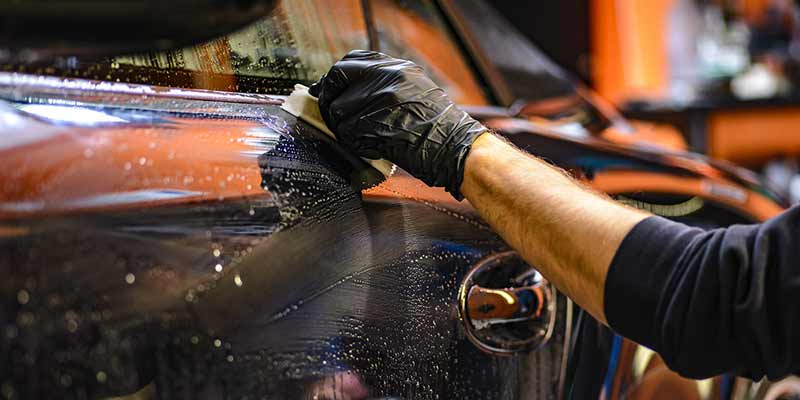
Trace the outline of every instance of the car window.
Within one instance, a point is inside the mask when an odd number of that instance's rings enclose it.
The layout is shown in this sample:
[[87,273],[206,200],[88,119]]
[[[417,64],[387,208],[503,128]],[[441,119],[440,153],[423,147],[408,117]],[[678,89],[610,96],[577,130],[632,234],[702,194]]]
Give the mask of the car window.
[[172,51],[133,55],[98,61],[89,61],[78,59],[61,59],[53,65],[7,65],[4,69],[41,74],[70,76],[111,81],[177,87],[260,93],[285,94],[297,81],[313,82],[329,69],[332,64],[352,49],[365,49],[370,47],[360,0],[281,0],[269,16],[239,31],[202,44]]
[[443,87],[456,103],[468,105],[485,105],[489,103],[485,89],[481,84],[437,6],[431,0],[373,0],[371,3],[381,51],[396,57],[408,59],[424,67],[426,71],[439,85]]

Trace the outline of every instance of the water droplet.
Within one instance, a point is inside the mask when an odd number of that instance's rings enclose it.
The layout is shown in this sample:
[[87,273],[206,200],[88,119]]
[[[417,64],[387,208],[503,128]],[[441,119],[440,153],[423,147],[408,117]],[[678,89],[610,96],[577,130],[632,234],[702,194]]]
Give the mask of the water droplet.
[[138,163],[141,165],[145,165],[147,163],[147,159],[145,157],[141,157],[140,159],[139,157]]
[[221,253],[220,249],[214,249],[213,252],[214,257],[220,257]]
[[215,339],[213,343],[215,347],[221,347],[222,345],[222,343],[220,339]]
[[126,171],[131,169],[132,167],[132,166],[131,162],[126,162],[123,167]]
[[78,324],[76,320],[72,319],[69,319],[67,322],[67,330],[72,333],[76,332],[78,328]]
[[100,371],[96,373],[96,378],[99,383],[105,383],[107,380],[107,375],[104,371]]
[[191,343],[196,345],[197,344],[199,343],[199,338],[196,336],[192,336],[190,339]]
[[125,279],[126,283],[131,284],[133,284],[135,281],[135,275],[131,273],[127,273],[125,277]]
[[222,272],[223,268],[224,267],[220,264],[216,264],[214,268],[216,272]]
[[30,295],[29,294],[26,290],[22,289],[17,294],[17,299],[19,303],[19,304],[24,305],[28,303],[30,299]]
[[234,357],[232,355],[228,355],[226,358],[226,359],[228,362],[232,362],[234,361]]
[[234,276],[234,282],[238,288],[243,286],[243,281],[238,273]]

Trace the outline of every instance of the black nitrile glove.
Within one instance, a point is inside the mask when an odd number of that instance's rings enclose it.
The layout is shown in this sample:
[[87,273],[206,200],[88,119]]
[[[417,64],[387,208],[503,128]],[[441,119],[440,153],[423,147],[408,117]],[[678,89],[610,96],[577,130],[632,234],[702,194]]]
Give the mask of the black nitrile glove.
[[443,186],[457,199],[462,199],[460,192],[466,157],[474,140],[487,129],[457,107],[446,95],[424,72],[422,68],[409,61],[392,58],[384,54],[370,51],[356,50],[349,53],[332,67],[329,72],[310,88],[310,94],[318,98],[322,117],[341,143],[351,149],[359,156],[374,159],[384,158],[390,160],[431,186]]

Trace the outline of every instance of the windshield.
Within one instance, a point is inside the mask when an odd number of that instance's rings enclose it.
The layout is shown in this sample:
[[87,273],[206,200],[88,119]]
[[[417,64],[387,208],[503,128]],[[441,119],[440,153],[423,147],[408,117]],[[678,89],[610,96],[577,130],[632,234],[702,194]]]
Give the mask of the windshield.
[[47,64],[5,65],[4,70],[129,83],[140,83],[163,86],[258,93],[287,94],[297,81],[308,83],[315,81],[336,61],[352,49],[369,49],[364,18],[360,0],[282,0],[269,16],[239,31],[196,46],[164,52],[150,53],[99,60],[87,60],[75,58],[65,58]]

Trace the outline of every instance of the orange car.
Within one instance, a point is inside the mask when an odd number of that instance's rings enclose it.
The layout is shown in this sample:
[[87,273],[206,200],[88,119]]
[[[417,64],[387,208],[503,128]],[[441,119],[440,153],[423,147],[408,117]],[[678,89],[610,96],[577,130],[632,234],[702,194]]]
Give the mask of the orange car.
[[[280,105],[295,83],[311,83],[350,48],[374,48],[416,61],[476,117],[524,148],[571,171],[587,183],[627,203],[670,218],[705,227],[764,220],[785,208],[783,200],[747,171],[691,154],[630,139],[631,128],[572,82],[507,25],[485,1],[381,0],[197,1],[185,20],[168,15],[170,1],[126,0],[130,14],[89,1],[53,1],[53,7],[0,6],[0,16],[17,22],[1,33],[5,61],[0,74],[0,305],[0,394],[8,398],[163,398],[376,399],[405,398],[512,399],[581,397],[602,385],[610,340],[594,324],[532,268],[521,261],[480,219],[468,202],[456,202],[442,190],[430,188],[400,170],[383,182],[377,172],[314,128],[281,110]],[[217,14],[219,26],[237,27],[257,13],[267,13],[245,28],[192,47],[173,49]],[[611,377],[606,393],[619,393],[625,368],[609,368]],[[143,24],[141,36],[111,29],[136,25]],[[74,30],[59,36],[59,25]],[[162,24],[144,25],[149,17]]]

